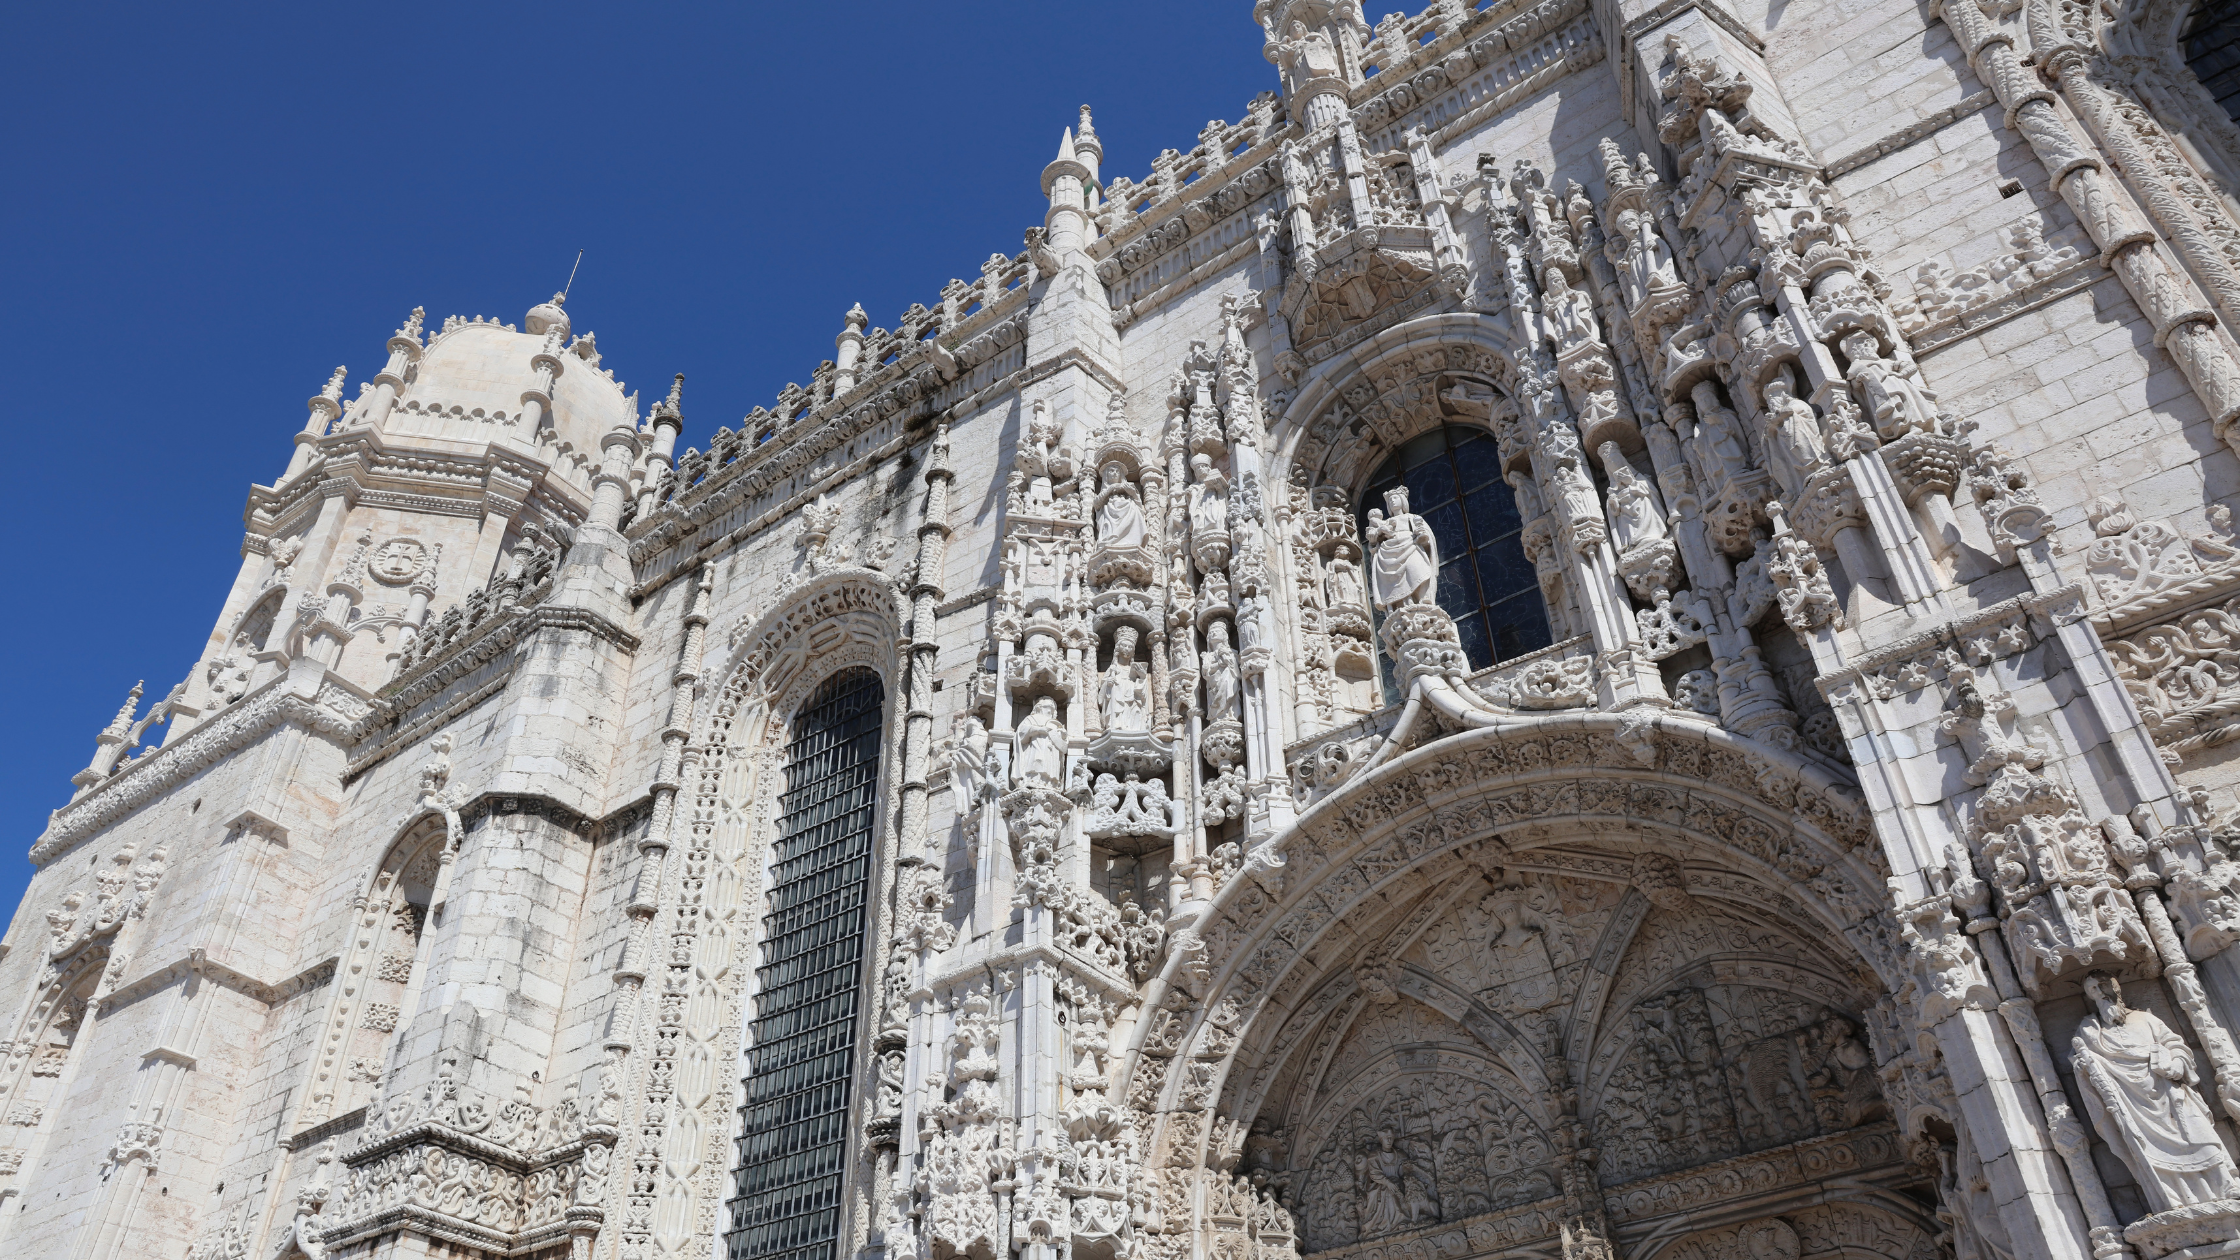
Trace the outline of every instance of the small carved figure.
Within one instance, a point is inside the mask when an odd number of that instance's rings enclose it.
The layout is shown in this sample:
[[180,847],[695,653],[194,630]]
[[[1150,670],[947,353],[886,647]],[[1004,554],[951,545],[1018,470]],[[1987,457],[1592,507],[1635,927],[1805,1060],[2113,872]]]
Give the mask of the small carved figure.
[[1237,608],[1238,645],[1241,651],[1251,651],[1266,645],[1267,633],[1266,619],[1268,603],[1265,597],[1256,594],[1246,596],[1239,601]]
[[1099,685],[1100,713],[1106,730],[1112,732],[1142,733],[1151,730],[1150,694],[1147,668],[1135,659],[1138,631],[1133,626],[1123,626],[1115,634],[1113,659]]
[[1206,717],[1210,722],[1237,716],[1240,687],[1237,655],[1230,643],[1229,630],[1226,621],[1215,620],[1206,628],[1207,645],[1202,658],[1205,672],[1206,700]]
[[1337,55],[1328,35],[1318,30],[1312,30],[1301,21],[1293,21],[1286,36],[1278,45],[1278,51],[1291,70],[1294,88],[1310,80],[1338,75],[1340,71]]
[[1229,491],[1227,479],[1213,464],[1210,456],[1200,452],[1190,457],[1193,481],[1188,493],[1188,513],[1194,541],[1227,533],[1227,507]]
[[1600,333],[1591,298],[1587,293],[1571,288],[1561,267],[1551,266],[1546,269],[1543,298],[1549,327],[1549,335],[1560,358],[1598,342]]
[[977,716],[966,714],[958,717],[954,723],[948,765],[953,802],[960,811],[967,809],[980,798],[983,785],[987,782],[988,733]]
[[1764,388],[1769,456],[1775,478],[1792,499],[1801,494],[1810,476],[1826,465],[1827,455],[1818,419],[1810,405],[1795,396],[1785,369],[1766,382]]
[[1037,698],[1029,715],[1017,728],[1018,757],[1013,778],[1014,786],[1057,790],[1062,787],[1062,771],[1066,733],[1065,726],[1058,716],[1054,699],[1048,695]]
[[1145,541],[1145,522],[1142,507],[1136,496],[1138,492],[1127,481],[1124,467],[1116,460],[1105,464],[1100,472],[1102,501],[1097,510],[1096,520],[1097,540],[1103,547],[1119,549],[1141,548]]
[[1612,539],[1621,555],[1642,544],[1667,538],[1668,530],[1661,496],[1653,483],[1637,471],[1614,442],[1604,442],[1598,452],[1609,478],[1607,503]]
[[1327,570],[1327,607],[1338,609],[1357,609],[1363,607],[1364,601],[1359,569],[1342,549],[1330,559]]

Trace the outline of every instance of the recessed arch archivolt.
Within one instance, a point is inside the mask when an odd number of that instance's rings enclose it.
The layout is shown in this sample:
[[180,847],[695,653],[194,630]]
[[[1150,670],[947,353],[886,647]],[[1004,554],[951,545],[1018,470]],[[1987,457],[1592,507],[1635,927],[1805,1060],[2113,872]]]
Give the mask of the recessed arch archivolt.
[[740,748],[765,747],[782,740],[788,722],[812,688],[838,670],[861,664],[878,672],[891,700],[895,693],[896,652],[903,624],[889,576],[871,569],[841,568],[810,578],[762,615],[733,629],[728,638],[730,650],[722,667],[708,674],[718,684],[713,704],[707,706],[706,725],[695,742]]
[[1489,411],[1514,392],[1513,352],[1504,329],[1486,315],[1463,312],[1428,315],[1391,328],[1328,364],[1304,382],[1275,427],[1272,446],[1277,480],[1300,486],[1333,485],[1353,494],[1364,477],[1406,440],[1441,423],[1486,424]]
[[[1867,1168],[1888,1184],[1911,1180],[1867,1048],[1877,1003],[1905,982],[1898,945],[1870,913],[1886,872],[1855,793],[1812,766],[1697,723],[1660,717],[1626,728],[1615,715],[1578,714],[1534,719],[1442,739],[1402,756],[1317,804],[1181,933],[1132,1038],[1131,1103],[1149,1109],[1156,1166],[1286,1181],[1306,1252],[1326,1251],[1442,1222],[1508,1212],[1561,1190],[1559,1175],[1532,1176],[1554,1154],[1599,1144],[1605,1192],[1712,1163],[1818,1159]],[[1169,1218],[1191,1200],[1161,1186]]]

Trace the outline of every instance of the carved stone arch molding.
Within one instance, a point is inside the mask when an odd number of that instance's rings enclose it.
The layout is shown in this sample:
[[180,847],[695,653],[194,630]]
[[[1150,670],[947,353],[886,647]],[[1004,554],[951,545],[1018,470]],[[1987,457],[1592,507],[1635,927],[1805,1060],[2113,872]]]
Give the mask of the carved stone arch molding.
[[1476,1255],[1551,1240],[1589,1190],[1601,1195],[1621,1242],[1673,1237],[1720,1222],[1732,1226],[1849,1196],[1884,1225],[1858,1227],[1877,1249],[1837,1254],[1911,1256],[1934,1225],[1882,1093],[1876,1062],[1895,1051],[1884,1000],[1906,982],[1901,948],[1872,910],[1887,873],[1858,796],[1813,765],[1700,724],[1659,719],[1639,731],[1606,714],[1534,718],[1442,739],[1396,759],[1319,803],[1180,933],[1131,1040],[1130,1103],[1146,1112],[1163,1234],[1221,1231],[1250,1186],[1281,1188],[1302,1252]]
[[315,1062],[290,1128],[291,1133],[307,1130],[368,1105],[381,1091],[398,1030],[407,1017],[428,962],[429,917],[439,904],[454,856],[446,816],[439,810],[423,807],[405,819],[368,873],[351,905],[351,926],[316,1044]]
[[1492,428],[1490,413],[1514,391],[1513,357],[1506,333],[1486,315],[1465,312],[1429,315],[1383,331],[1348,354],[1325,364],[1302,385],[1277,424],[1275,436],[1277,479],[1304,489],[1330,484],[1353,494],[1382,460],[1410,438],[1443,422]]
[[[761,929],[766,857],[772,844],[781,785],[779,764],[794,717],[819,684],[848,668],[866,667],[880,675],[891,719],[900,697],[897,658],[901,628],[889,579],[874,570],[848,568],[817,575],[783,596],[777,606],[730,632],[726,659],[705,675],[712,693],[687,747],[660,915],[649,929],[664,945],[646,991],[683,994],[683,1001],[647,1005],[639,1045],[662,1070],[640,1076],[635,1175],[651,1192],[625,1186],[631,1212],[644,1203],[653,1255],[707,1254],[729,1186],[741,1047]],[[895,764],[897,740],[888,739],[883,756],[887,769]],[[875,875],[870,905],[883,904]]]

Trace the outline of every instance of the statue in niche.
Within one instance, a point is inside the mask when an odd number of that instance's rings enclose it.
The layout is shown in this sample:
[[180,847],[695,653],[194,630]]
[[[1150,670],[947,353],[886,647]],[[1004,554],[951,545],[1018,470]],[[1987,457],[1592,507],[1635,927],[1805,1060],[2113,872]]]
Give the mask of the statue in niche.
[[978,717],[965,713],[955,720],[948,760],[948,767],[953,803],[961,812],[979,800],[982,786],[987,782],[988,733]]
[[1135,488],[1128,482],[1125,469],[1118,461],[1109,461],[1100,470],[1102,500],[1096,512],[1096,533],[1100,545],[1113,549],[1141,548],[1145,542],[1145,518]]
[[1151,728],[1150,695],[1147,667],[1134,659],[1139,630],[1132,626],[1123,626],[1115,632],[1113,659],[1099,685],[1098,698],[1104,729],[1109,732],[1147,733]]
[[1885,439],[1894,439],[1911,431],[1933,429],[1935,411],[1916,381],[1903,373],[1896,364],[1882,357],[1876,336],[1864,330],[1853,330],[1840,340],[1839,347],[1850,362],[1847,375],[1860,394],[1861,400],[1874,425]]
[[1696,413],[1695,454],[1698,465],[1712,482],[1743,475],[1751,468],[1748,450],[1737,415],[1720,400],[1714,387],[1708,381],[1696,383],[1692,395]]
[[1194,541],[1216,536],[1226,536],[1229,489],[1226,477],[1214,466],[1210,456],[1200,453],[1192,456],[1190,462],[1193,480],[1188,493],[1188,513]]
[[1014,786],[1058,790],[1062,787],[1062,768],[1067,733],[1052,697],[1044,696],[1036,699],[1029,715],[1017,728],[1017,759],[1014,775]]
[[1327,607],[1335,609],[1360,609],[1365,603],[1359,570],[1343,548],[1329,561],[1327,572]]
[[1378,609],[1434,604],[1439,561],[1436,540],[1427,521],[1409,511],[1408,492],[1404,486],[1397,486],[1385,493],[1386,511],[1372,509],[1369,514],[1369,542],[1374,551],[1372,583]]
[[1215,620],[1208,625],[1206,631],[1207,644],[1202,657],[1206,691],[1206,717],[1209,722],[1233,718],[1237,715],[1240,690],[1238,658],[1231,645],[1227,621]]
[[1810,405],[1796,396],[1786,368],[1767,381],[1764,387],[1769,460],[1774,476],[1792,500],[1801,495],[1811,475],[1827,465],[1827,455],[1818,419]]
[[1416,1224],[1439,1219],[1439,1205],[1424,1163],[1415,1159],[1401,1147],[1395,1130],[1388,1126],[1378,1131],[1375,1147],[1356,1154],[1356,1184],[1361,1196],[1361,1236],[1366,1239],[1392,1233]]
[[1266,616],[1268,609],[1268,603],[1265,597],[1256,594],[1243,597],[1237,607],[1238,647],[1247,652],[1266,646],[1267,636]]
[[1630,208],[1619,211],[1616,231],[1611,242],[1622,251],[1631,301],[1637,304],[1648,294],[1678,288],[1680,283],[1672,256],[1651,215]]
[[2094,1013],[2081,1022],[2072,1040],[2072,1064],[2089,1115],[2102,1137],[2128,1167],[2156,1213],[2240,1195],[2234,1164],[2198,1091],[2198,1075],[2191,1052],[2182,1039],[2152,1012],[2126,1007],[2117,980],[2103,972],[2093,972],[2082,987]]
[[1637,471],[1614,442],[1604,442],[1598,452],[1609,478],[1607,503],[1612,539],[1621,555],[1641,544],[1666,539],[1669,533],[1661,496],[1653,483]]
[[1567,449],[1559,446],[1546,453],[1546,463],[1565,517],[1576,528],[1579,523],[1601,524],[1604,516],[1603,507],[1592,480],[1582,466],[1582,457],[1575,447]]
[[1550,335],[1561,357],[1598,342],[1600,335],[1591,297],[1583,291],[1572,289],[1561,267],[1551,265],[1545,271],[1543,299]]

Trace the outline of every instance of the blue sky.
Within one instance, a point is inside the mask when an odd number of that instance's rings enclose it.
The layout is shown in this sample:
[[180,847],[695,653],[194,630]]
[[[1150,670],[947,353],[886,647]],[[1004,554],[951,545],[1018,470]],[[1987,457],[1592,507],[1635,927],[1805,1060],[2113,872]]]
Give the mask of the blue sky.
[[652,395],[686,372],[686,443],[698,443],[831,355],[843,312],[856,300],[882,325],[998,250],[1014,254],[1044,211],[1038,176],[1082,102],[1094,104],[1107,175],[1142,180],[1160,147],[1189,148],[1208,119],[1239,119],[1253,94],[1276,86],[1246,0],[973,0],[938,5],[864,0],[849,5],[26,5],[0,55],[10,191],[0,201],[0,353],[23,478],[0,509],[13,535],[5,657],[16,662],[0,736],[0,905],[14,907],[31,870],[24,856],[135,679],[158,698],[190,668],[238,566],[245,489],[282,471],[309,397],[340,362],[354,385],[380,370],[385,338],[410,309],[518,321],[587,250],[568,308],[620,377]]

